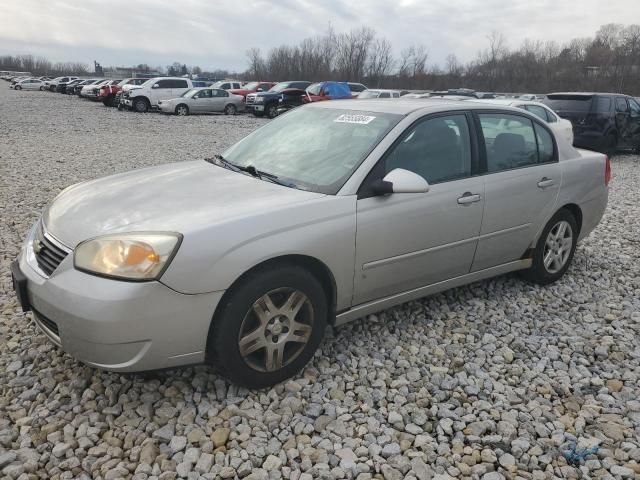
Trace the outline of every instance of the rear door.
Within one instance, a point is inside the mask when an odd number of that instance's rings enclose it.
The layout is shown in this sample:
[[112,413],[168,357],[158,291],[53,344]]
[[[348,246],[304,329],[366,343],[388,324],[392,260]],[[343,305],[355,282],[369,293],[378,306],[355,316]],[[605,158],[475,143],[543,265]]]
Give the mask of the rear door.
[[190,88],[188,81],[184,79],[175,79],[171,81],[171,97],[168,98],[173,98],[180,97],[184,93]]
[[618,145],[621,147],[627,147],[631,145],[632,135],[632,131],[630,115],[630,109],[626,98],[619,96],[615,98],[615,120],[618,133]]
[[[357,205],[356,268],[354,280],[354,305],[468,274],[471,266],[481,226],[484,198],[484,179],[477,174],[477,147],[471,126],[470,115],[458,111],[422,118],[405,132],[372,170],[360,190]],[[373,196],[370,185],[396,168],[408,170],[420,175],[430,183],[430,189],[427,193],[393,194],[386,196]]]
[[524,114],[493,112],[476,112],[476,124],[479,128],[483,167],[486,172],[484,189],[485,195],[484,214],[479,242],[471,271],[481,270],[520,259],[553,212],[561,183],[561,170],[558,163],[557,147],[552,133],[541,122],[533,121]]
[[630,116],[629,120],[630,124],[630,146],[639,150],[640,146],[640,105],[635,99],[628,98],[629,105],[630,109]]

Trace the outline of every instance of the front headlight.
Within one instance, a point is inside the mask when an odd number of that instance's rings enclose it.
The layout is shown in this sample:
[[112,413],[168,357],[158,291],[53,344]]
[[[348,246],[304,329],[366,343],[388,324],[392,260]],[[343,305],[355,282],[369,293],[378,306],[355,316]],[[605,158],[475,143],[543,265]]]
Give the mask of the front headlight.
[[255,103],[264,103],[264,97],[256,97],[255,99]]
[[182,238],[181,234],[173,233],[130,233],[128,234],[116,234],[99,237],[81,243],[75,248],[74,259],[74,264],[77,269],[94,274],[131,280],[151,280],[158,279],[169,264],[178,248]]

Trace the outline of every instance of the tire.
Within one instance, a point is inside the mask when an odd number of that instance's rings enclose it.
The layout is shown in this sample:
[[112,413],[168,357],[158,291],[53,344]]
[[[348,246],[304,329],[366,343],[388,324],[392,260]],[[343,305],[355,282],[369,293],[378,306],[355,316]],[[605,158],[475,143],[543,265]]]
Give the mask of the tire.
[[43,86],[39,87],[39,89],[40,91],[44,91],[46,89],[44,88],[46,87]]
[[14,88],[14,90],[20,90],[23,88],[19,85],[16,85]]
[[[216,314],[210,331],[207,348],[208,358],[217,368],[219,372],[233,382],[251,388],[261,388],[275,385],[294,375],[308,363],[322,340],[328,317],[327,297],[321,284],[315,277],[303,268],[293,265],[284,265],[277,268],[260,269],[247,275],[223,300],[220,309]],[[289,311],[289,317],[283,313],[288,300],[298,307]],[[262,322],[257,312],[262,311]]]
[[141,99],[135,99],[133,102],[132,109],[137,112],[140,113],[144,113],[148,112],[149,108],[149,104],[147,100],[143,98],[139,98]]
[[224,114],[227,115],[236,115],[237,111],[237,109],[235,105],[231,104],[227,104],[224,109]]
[[614,156],[617,151],[617,136],[612,132],[607,134],[602,153],[606,154],[609,158],[610,157]]
[[175,109],[175,114],[179,116],[186,116],[190,114],[188,106],[184,104],[179,104]]
[[277,104],[273,103],[268,105],[265,109],[265,113],[268,118],[272,119],[278,116],[278,109]]
[[[555,282],[563,276],[571,264],[576,248],[579,231],[576,220],[570,211],[562,208],[548,222],[539,238],[533,254],[533,262],[530,268],[522,272],[523,278],[540,285],[545,285]],[[549,264],[545,263],[545,258],[549,254],[551,259]],[[562,231],[561,238],[558,234]]]

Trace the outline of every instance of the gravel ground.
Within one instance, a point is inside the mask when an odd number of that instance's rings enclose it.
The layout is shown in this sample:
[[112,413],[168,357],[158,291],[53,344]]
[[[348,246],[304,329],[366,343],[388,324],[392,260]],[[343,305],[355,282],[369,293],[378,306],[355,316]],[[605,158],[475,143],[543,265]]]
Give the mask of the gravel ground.
[[[169,117],[122,112],[78,99],[44,92],[13,92],[2,82],[0,92],[0,470],[6,478],[33,479],[105,478],[168,479],[228,478],[309,480],[313,478],[464,479],[639,478],[640,474],[640,350],[637,342],[640,320],[640,156],[616,156],[609,209],[598,229],[578,247],[574,264],[562,281],[545,288],[528,285],[514,276],[501,277],[407,304],[329,332],[312,363],[297,378],[267,391],[252,392],[230,385],[205,366],[140,376],[105,373],[84,366],[49,344],[19,309],[11,288],[9,268],[29,227],[47,202],[68,184],[142,166],[200,158],[216,153],[265,121],[246,116]],[[599,449],[578,466],[569,466],[562,453],[577,444],[577,453],[595,445]]]

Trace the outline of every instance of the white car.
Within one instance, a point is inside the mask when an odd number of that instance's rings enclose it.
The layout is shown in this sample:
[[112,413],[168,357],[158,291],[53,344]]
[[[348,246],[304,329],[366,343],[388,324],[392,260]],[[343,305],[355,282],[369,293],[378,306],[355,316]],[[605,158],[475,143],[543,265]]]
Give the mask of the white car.
[[384,89],[368,89],[359,93],[356,98],[363,99],[386,98],[400,98],[400,91],[396,90]]
[[79,93],[80,96],[86,98],[92,89],[100,86],[107,83],[110,80],[106,79],[104,79],[93,83],[89,83],[85,85],[83,85]]
[[124,106],[137,112],[143,113],[158,107],[158,101],[167,100],[178,97],[194,86],[190,79],[178,77],[157,77],[148,80],[139,86],[133,87],[122,95]]
[[241,89],[244,82],[243,82],[236,80],[221,80],[211,85],[212,88],[220,89],[224,90],[237,89]]
[[33,78],[28,78],[20,81],[16,83],[13,87],[16,90],[43,90],[43,83],[41,80]]
[[63,76],[61,77],[57,77],[47,83],[46,87],[51,91],[55,91],[59,83],[67,83],[71,81],[80,78],[76,76]]
[[552,130],[558,135],[566,139],[569,144],[573,144],[574,135],[573,131],[573,127],[570,121],[560,117],[547,106],[538,102],[512,98],[513,99],[471,99],[471,101],[504,106],[509,106],[524,109],[540,118],[547,123]]

